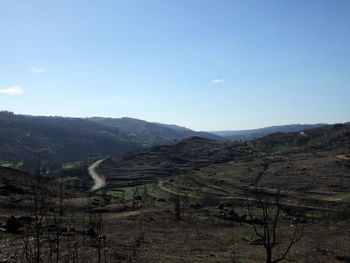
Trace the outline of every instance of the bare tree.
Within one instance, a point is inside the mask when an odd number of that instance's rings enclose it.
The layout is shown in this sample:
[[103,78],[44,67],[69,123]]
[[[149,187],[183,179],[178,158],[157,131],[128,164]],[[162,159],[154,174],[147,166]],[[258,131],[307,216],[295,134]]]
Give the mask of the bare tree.
[[179,220],[181,219],[181,211],[180,196],[178,195],[172,195],[171,193],[170,197],[170,201],[173,203],[174,207],[174,214],[176,219]]
[[41,160],[39,160],[36,166],[35,173],[35,177],[32,183],[33,194],[31,200],[31,205],[32,213],[34,224],[34,233],[35,246],[34,261],[38,263],[41,262],[42,253],[41,248],[42,250],[41,236],[42,232],[43,220],[47,212],[48,208],[48,193],[44,185],[43,172],[44,172],[42,167]]
[[251,200],[249,200],[247,194],[247,206],[251,223],[253,227],[254,231],[258,238],[262,240],[263,244],[266,254],[266,263],[275,263],[284,260],[291,249],[296,242],[299,241],[302,235],[302,229],[300,229],[298,225],[294,225],[294,229],[287,246],[281,251],[283,252],[276,256],[275,257],[273,252],[276,246],[281,240],[277,240],[280,233],[278,225],[280,221],[281,207],[279,196],[279,190],[273,201],[268,200],[268,198],[263,196],[261,193],[255,193],[254,195],[257,208],[261,213],[260,218],[254,217],[252,210],[251,204]]
[[137,196],[139,192],[139,188],[138,186],[134,186],[133,184],[132,189],[132,207],[135,208],[136,202],[136,196]]

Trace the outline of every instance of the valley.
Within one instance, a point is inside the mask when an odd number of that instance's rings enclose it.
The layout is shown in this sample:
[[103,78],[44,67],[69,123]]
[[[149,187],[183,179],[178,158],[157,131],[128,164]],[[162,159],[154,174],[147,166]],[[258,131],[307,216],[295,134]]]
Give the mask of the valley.
[[[319,134],[310,134],[305,144],[304,136],[298,133],[273,135],[247,143],[239,143],[217,142],[195,137],[176,143],[149,149],[122,157],[112,158],[105,161],[98,167],[100,173],[106,175],[108,182],[107,188],[117,188],[123,186],[138,185],[160,180],[163,185],[167,185],[174,190],[179,188],[179,192],[196,195],[211,194],[218,192],[222,195],[229,193],[243,193],[247,190],[252,189],[268,192],[273,192],[279,190],[285,195],[296,198],[324,201],[329,200],[336,196],[340,196],[350,188],[349,171],[346,155],[338,155],[349,150],[348,125],[338,129],[334,127],[332,132],[333,138],[328,138],[322,145],[312,146],[329,132],[328,127],[319,129]],[[202,193],[200,189],[206,190]]]
[[205,1],[201,0],[145,1],[115,0],[92,1],[80,0],[0,0],[0,22],[1,28],[0,59],[0,263],[350,263],[350,0],[279,1],[275,0],[238,0]]
[[159,258],[166,262],[260,262],[265,253],[262,239],[254,233],[253,227],[262,228],[265,211],[271,217],[278,213],[276,231],[278,242],[274,251],[274,257],[282,256],[288,247],[288,242],[292,242],[292,247],[284,259],[293,262],[346,262],[350,259],[348,248],[350,244],[350,165],[348,157],[350,150],[350,124],[336,124],[302,132],[276,133],[250,141],[234,141],[212,140],[195,136],[176,141],[111,156],[96,156],[88,160],[66,162],[61,169],[45,169],[46,160],[38,160],[32,174],[9,168],[0,168],[0,190],[1,212],[0,221],[1,261],[6,262],[31,262],[28,257],[41,256],[32,262],[51,262],[50,258],[63,262],[159,262]]

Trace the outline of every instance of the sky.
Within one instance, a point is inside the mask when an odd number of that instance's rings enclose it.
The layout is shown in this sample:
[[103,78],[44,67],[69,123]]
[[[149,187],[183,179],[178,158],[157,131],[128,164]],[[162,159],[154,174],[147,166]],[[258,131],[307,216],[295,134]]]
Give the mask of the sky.
[[98,116],[107,117],[130,117],[157,122],[178,124],[196,130],[236,130],[297,123],[336,123],[350,121],[350,0],[263,0],[73,0],[0,0],[0,110],[8,110],[20,114],[84,117]]

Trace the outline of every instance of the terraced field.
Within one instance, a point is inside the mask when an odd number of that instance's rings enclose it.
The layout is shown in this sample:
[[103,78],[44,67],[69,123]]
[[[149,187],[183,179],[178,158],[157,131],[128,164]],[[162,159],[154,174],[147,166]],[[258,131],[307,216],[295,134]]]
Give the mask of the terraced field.
[[342,209],[349,208],[348,195],[350,188],[350,161],[345,158],[338,158],[345,152],[350,152],[350,125],[325,127],[310,131],[306,134],[295,133],[285,134],[274,134],[258,140],[244,143],[218,142],[195,137],[173,144],[155,147],[123,157],[109,159],[102,163],[98,171],[107,177],[107,187],[109,192],[122,192],[130,187],[147,184],[157,188],[157,192],[161,191],[176,195],[194,198],[201,198],[208,196],[219,198],[245,198],[245,191],[252,190],[272,194],[278,191],[291,203],[313,206],[338,207]]
[[[42,231],[47,234],[41,236],[44,251],[50,251],[50,243],[45,240],[51,236],[52,219],[62,219],[66,227],[58,228],[68,246],[72,243],[70,239],[74,236],[81,252],[89,252],[89,261],[98,262],[98,245],[102,236],[105,248],[103,257],[108,262],[165,262],[173,263],[188,262],[200,263],[235,262],[260,263],[265,256],[263,244],[254,232],[252,225],[255,221],[260,228],[264,213],[259,206],[259,196],[263,196],[265,205],[270,207],[271,216],[276,210],[276,196],[280,199],[281,208],[277,229],[278,243],[274,251],[275,256],[281,253],[288,243],[295,229],[299,229],[300,238],[288,255],[288,262],[349,262],[350,196],[350,161],[340,157],[350,152],[350,126],[332,126],[299,134],[275,134],[259,140],[244,143],[218,142],[197,138],[192,138],[172,144],[151,148],[122,157],[106,159],[97,169],[106,179],[106,187],[94,192],[87,192],[92,181],[84,169],[72,168],[62,170],[65,180],[55,179],[53,184],[48,181],[44,193],[52,193],[45,221],[47,225]],[[13,216],[19,219],[28,215],[27,203],[20,200],[29,200],[34,194],[26,181],[27,175],[12,169],[0,168],[1,179],[0,184],[1,209],[0,224],[5,230],[9,227],[8,220]],[[6,240],[0,259],[23,253],[22,235],[0,232],[0,239]],[[58,217],[60,195],[59,182],[66,184],[69,178],[86,184],[85,188],[79,185],[69,189],[64,195],[65,215]],[[95,225],[98,218],[103,226],[104,235],[93,235],[99,229]],[[249,217],[250,210],[255,216]],[[85,243],[87,237],[91,242]]]

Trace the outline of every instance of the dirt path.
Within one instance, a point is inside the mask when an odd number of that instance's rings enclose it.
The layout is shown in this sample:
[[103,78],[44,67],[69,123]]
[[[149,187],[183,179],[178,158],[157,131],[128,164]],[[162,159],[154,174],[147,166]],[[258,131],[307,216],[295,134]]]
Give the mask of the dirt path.
[[[289,202],[283,202],[281,204],[296,208],[301,208],[314,210],[325,211],[337,212],[340,213],[344,211],[342,210],[334,209],[326,207],[310,205],[306,205]],[[158,185],[157,185],[162,191],[175,195],[189,197],[185,195],[185,194],[168,189],[163,183],[159,183],[160,182],[159,180]],[[247,201],[247,197],[235,196],[216,196],[217,199],[224,200],[237,200],[245,202]],[[249,201],[253,202],[257,202],[258,200],[254,198],[248,198]],[[201,197],[191,196],[191,198],[196,199],[201,199]],[[272,205],[275,202],[271,202]]]
[[341,159],[346,160],[350,160],[350,155],[348,154],[344,154],[342,155],[338,155],[335,157]]
[[299,133],[301,135],[305,137],[310,137],[303,131]]
[[95,170],[98,165],[103,161],[105,160],[103,159],[102,159],[95,162],[90,166],[89,166],[88,170],[89,174],[95,182],[95,183],[91,189],[89,190],[92,192],[97,190],[105,186],[105,180],[102,176],[98,175],[98,174]]

